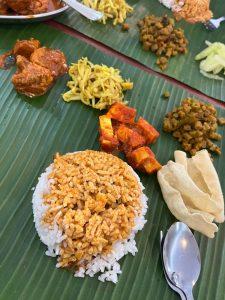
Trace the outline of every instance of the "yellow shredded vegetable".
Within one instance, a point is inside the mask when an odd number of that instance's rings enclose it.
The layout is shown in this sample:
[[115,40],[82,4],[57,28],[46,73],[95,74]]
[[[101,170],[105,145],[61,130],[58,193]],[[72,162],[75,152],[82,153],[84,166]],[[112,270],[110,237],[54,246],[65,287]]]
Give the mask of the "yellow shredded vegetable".
[[133,88],[133,83],[129,81],[124,81],[120,74],[120,70],[104,65],[100,65],[91,63],[87,58],[81,58],[78,62],[71,65],[69,69],[69,74],[73,80],[67,83],[67,85],[71,90],[63,94],[63,99],[67,102],[78,100],[82,101],[85,104],[97,109],[101,110],[106,108],[116,102],[124,102],[124,96],[123,91],[128,90]]
[[133,8],[127,4],[125,0],[83,0],[82,3],[87,6],[103,13],[105,13],[104,14],[103,18],[99,21],[106,25],[107,18],[108,19],[113,19],[113,25],[122,24],[125,20],[127,18],[127,14],[132,12]]

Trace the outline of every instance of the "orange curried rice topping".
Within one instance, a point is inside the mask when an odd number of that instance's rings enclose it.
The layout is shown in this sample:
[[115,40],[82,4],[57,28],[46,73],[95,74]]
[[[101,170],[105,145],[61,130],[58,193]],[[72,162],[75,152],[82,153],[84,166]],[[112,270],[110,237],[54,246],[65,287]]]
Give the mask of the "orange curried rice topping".
[[71,267],[84,265],[98,254],[105,254],[109,253],[114,242],[128,238],[134,225],[134,219],[140,212],[141,205],[140,203],[141,191],[140,186],[130,167],[124,162],[113,155],[102,152],[87,150],[85,151],[63,155],[56,154],[53,165],[53,169],[49,177],[50,181],[50,193],[44,196],[44,203],[49,206],[43,218],[43,222],[51,227],[56,222],[65,236],[65,240],[61,244],[60,254],[58,258],[58,265],[62,267]]
[[210,19],[213,15],[211,10],[210,9],[210,0],[185,0],[184,4],[179,11],[175,12],[174,13],[175,16],[177,20],[184,19],[188,22],[190,23],[205,22]]

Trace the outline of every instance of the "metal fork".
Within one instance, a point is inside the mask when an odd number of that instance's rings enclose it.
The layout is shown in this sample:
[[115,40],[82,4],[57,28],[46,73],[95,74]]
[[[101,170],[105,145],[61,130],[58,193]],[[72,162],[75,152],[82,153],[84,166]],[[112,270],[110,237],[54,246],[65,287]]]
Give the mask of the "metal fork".
[[211,19],[208,21],[204,23],[205,27],[209,30],[213,30],[211,31],[218,29],[220,27],[220,23],[224,21],[225,21],[225,16],[221,17],[217,19]]

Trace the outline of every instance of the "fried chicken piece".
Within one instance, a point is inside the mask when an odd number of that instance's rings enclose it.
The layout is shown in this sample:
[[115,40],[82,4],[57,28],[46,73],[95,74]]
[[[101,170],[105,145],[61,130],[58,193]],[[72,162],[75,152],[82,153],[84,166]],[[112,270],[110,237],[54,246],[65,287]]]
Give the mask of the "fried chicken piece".
[[37,49],[41,47],[41,43],[37,40],[32,38],[29,40],[17,40],[16,44],[14,46],[13,51],[12,51],[15,56],[19,55],[23,56],[28,59],[30,59],[31,54]]
[[7,15],[8,10],[8,6],[6,4],[6,0],[0,0],[0,15]]
[[184,19],[188,22],[191,23],[204,22],[212,18],[213,15],[211,10],[210,9],[210,1],[208,0],[185,0],[184,4],[179,11],[174,11],[174,15],[177,20]]
[[39,14],[42,13],[47,12],[49,3],[49,0],[10,0],[6,0],[6,3],[12,10],[21,15]]
[[34,64],[28,61],[25,57],[18,55],[17,57],[17,61],[18,71],[13,75],[12,80],[13,83],[17,91],[30,97],[39,96],[45,94],[47,91],[52,85],[54,81],[54,79],[51,74],[51,71],[46,68],[43,67],[36,64]]
[[68,68],[66,61],[66,59],[64,53],[59,50],[50,49],[50,48],[43,47],[34,51],[31,56],[30,59],[31,62],[37,64],[50,70],[53,77],[56,78],[60,76],[61,76],[67,72]]

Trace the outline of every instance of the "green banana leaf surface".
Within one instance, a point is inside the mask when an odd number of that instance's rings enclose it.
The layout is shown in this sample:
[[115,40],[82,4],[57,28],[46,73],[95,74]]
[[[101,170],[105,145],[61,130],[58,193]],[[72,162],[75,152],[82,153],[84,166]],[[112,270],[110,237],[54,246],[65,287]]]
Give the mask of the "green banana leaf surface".
[[[159,236],[160,230],[166,231],[175,220],[165,204],[155,175],[149,176],[139,174],[145,188],[145,192],[149,199],[146,226],[136,237],[138,252],[135,257],[128,255],[121,260],[122,272],[116,285],[110,282],[102,283],[96,277],[76,278],[68,270],[56,269],[56,259],[45,256],[46,246],[41,243],[34,227],[31,202],[33,191],[39,176],[51,162],[56,152],[64,153],[87,149],[99,149],[98,138],[98,117],[102,112],[90,108],[79,102],[65,103],[60,95],[67,90],[66,84],[69,79],[67,75],[59,79],[51,90],[42,97],[30,99],[17,93],[11,84],[11,78],[16,68],[6,71],[0,70],[0,235],[0,300],[54,300],[145,300],[149,299],[174,300],[179,298],[168,286],[164,278],[159,249]],[[17,39],[37,38],[46,46],[61,49],[71,63],[86,55],[93,63],[103,63],[120,69],[122,76],[134,82],[134,88],[125,95],[129,105],[135,107],[139,115],[144,117],[160,131],[160,137],[152,149],[162,164],[173,158],[173,152],[181,146],[168,134],[162,132],[163,116],[183,99],[191,94],[159,77],[153,76],[116,58],[108,56],[83,42],[46,25],[8,26],[0,26],[0,53],[10,49]],[[225,227],[222,223],[215,238],[211,240],[196,232],[195,235],[200,248],[202,261],[202,272],[194,290],[195,299],[202,300],[224,299],[225,273]],[[214,163],[221,179],[223,191],[225,192],[225,170],[224,166],[225,156],[225,127],[220,127],[219,131],[223,136],[221,143],[222,155],[215,157]],[[171,92],[170,100],[165,100],[161,97],[164,90]],[[225,117],[225,110],[217,105],[218,116]]]
[[[128,17],[126,21],[130,26],[129,32],[123,32],[120,25],[114,26],[110,21],[105,25],[100,24],[95,22],[91,22],[80,15],[75,11],[70,9],[58,18],[57,21],[69,26],[90,37],[134,59],[158,72],[163,72],[156,66],[156,56],[148,51],[144,51],[139,40],[139,29],[137,25],[138,20],[149,14],[153,14],[157,16],[161,16],[165,14],[171,15],[170,11],[158,2],[158,0],[144,0],[140,1],[126,0],[134,9],[133,14]],[[212,32],[205,29],[204,24],[198,24],[192,25],[183,21],[177,23],[177,26],[183,28],[186,36],[189,42],[188,50],[188,54],[184,55],[179,55],[171,59],[168,67],[163,73],[180,81],[202,92],[207,95],[220,100],[225,101],[225,81],[215,80],[209,79],[200,74],[199,69],[199,63],[194,60],[195,55],[206,47],[205,40],[213,42],[217,41],[225,43],[225,23],[218,29]],[[212,0],[211,7],[215,18],[225,14],[225,9],[224,0]]]

